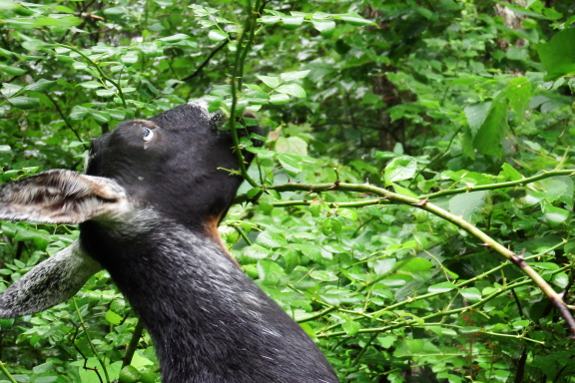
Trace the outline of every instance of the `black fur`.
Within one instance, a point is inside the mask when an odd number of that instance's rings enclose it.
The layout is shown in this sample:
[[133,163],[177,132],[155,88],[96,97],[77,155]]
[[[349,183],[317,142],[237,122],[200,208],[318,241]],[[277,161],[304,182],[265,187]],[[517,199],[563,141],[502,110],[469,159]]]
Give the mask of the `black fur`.
[[337,378],[323,355],[303,330],[250,280],[228,255],[210,228],[228,208],[242,180],[217,168],[238,169],[238,164],[230,134],[218,130],[205,110],[197,105],[185,105],[152,118],[154,125],[154,139],[144,145],[141,135],[146,123],[135,120],[123,123],[113,132],[95,141],[87,174],[112,179],[124,188],[136,207],[127,220],[107,221],[90,220],[81,224],[81,244],[84,250],[110,272],[114,280],[138,313],[153,339],[158,352],[165,383],[196,382],[251,382],[255,383],[280,382],[306,383],[319,382],[337,382]]

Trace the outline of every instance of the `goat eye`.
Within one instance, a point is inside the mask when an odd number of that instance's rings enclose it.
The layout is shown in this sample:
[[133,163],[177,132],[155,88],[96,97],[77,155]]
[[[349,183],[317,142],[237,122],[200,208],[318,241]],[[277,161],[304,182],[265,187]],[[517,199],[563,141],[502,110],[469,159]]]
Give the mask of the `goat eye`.
[[143,140],[146,142],[148,142],[152,140],[154,136],[154,131],[146,127],[144,127],[143,130]]

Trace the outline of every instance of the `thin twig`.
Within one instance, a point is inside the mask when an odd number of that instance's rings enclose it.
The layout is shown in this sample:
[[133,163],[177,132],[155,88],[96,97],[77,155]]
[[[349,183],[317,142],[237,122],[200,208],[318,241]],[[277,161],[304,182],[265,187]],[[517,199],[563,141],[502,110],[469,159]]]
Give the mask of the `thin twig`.
[[[208,56],[193,73],[186,77],[180,80],[185,82],[190,80],[197,76],[208,64],[213,57],[223,48],[231,41],[228,39],[226,39],[211,52]],[[176,87],[177,83],[173,83],[172,87]]]
[[134,331],[132,337],[128,346],[126,350],[126,353],[123,359],[122,367],[130,365],[133,357],[138,345],[144,329],[143,324],[139,318]]

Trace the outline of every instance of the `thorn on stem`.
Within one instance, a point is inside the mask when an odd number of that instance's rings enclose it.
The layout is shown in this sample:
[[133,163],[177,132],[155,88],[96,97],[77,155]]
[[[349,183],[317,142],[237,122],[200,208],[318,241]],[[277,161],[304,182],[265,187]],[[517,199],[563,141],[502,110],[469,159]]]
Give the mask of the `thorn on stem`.
[[412,204],[415,206],[421,207],[425,207],[429,201],[429,199],[427,196],[426,198],[419,202],[417,203]]

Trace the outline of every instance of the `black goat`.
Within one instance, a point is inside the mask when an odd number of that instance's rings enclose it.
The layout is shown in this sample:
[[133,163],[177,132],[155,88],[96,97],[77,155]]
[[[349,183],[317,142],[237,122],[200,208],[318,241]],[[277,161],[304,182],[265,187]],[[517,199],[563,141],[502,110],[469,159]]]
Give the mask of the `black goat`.
[[229,207],[242,179],[217,168],[238,169],[238,163],[230,133],[218,130],[219,113],[209,115],[205,103],[200,101],[181,106],[146,120],[133,120],[122,123],[116,129],[93,142],[86,175],[64,170],[50,171],[3,185],[0,189],[0,218],[52,223],[80,223],[80,238],[74,244],[35,267],[0,295],[0,317],[15,317],[43,310],[69,298],[98,270],[105,267],[138,314],[154,340],[165,383],[194,382],[314,383],[338,381],[334,372],[320,351],[304,331],[246,276],[227,252],[217,232],[217,225]]

